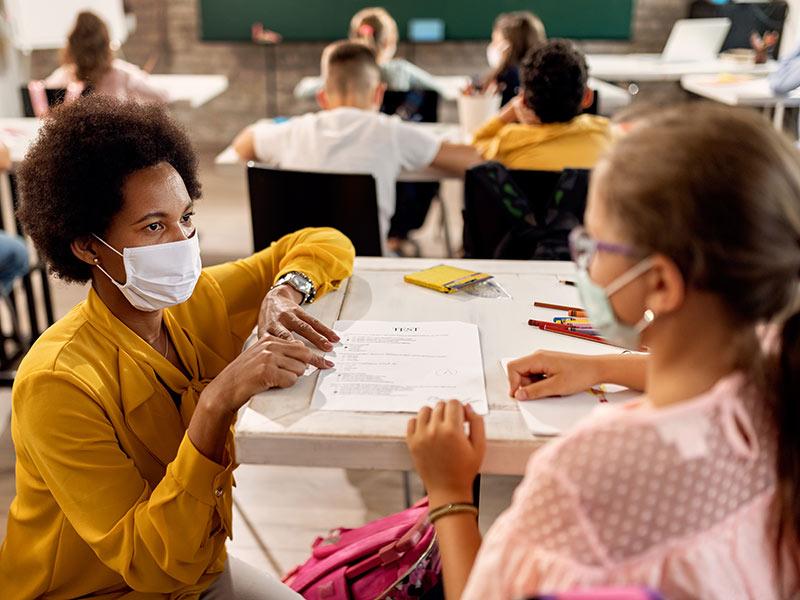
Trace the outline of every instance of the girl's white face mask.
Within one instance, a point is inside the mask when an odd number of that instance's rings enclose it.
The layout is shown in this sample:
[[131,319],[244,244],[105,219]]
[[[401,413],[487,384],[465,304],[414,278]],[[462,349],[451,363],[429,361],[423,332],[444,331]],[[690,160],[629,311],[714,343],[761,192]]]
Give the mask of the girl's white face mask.
[[187,239],[168,243],[126,248],[121,253],[98,236],[93,234],[95,238],[122,257],[126,275],[125,285],[119,283],[100,266],[96,265],[117,287],[132,306],[142,311],[150,312],[176,305],[186,301],[192,295],[202,269],[198,237],[195,233]]

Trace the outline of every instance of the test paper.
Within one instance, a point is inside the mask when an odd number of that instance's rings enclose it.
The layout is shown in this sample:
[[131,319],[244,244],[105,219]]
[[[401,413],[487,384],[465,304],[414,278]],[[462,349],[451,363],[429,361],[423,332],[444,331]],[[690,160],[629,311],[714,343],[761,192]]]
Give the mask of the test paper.
[[413,322],[357,321],[342,320],[335,323],[333,328],[342,339],[327,356],[336,366],[320,372],[311,406],[319,410],[374,412],[416,412],[423,406],[431,406],[440,400],[457,399],[465,403],[469,402],[477,414],[488,414],[488,407],[478,329],[475,324],[453,321]]

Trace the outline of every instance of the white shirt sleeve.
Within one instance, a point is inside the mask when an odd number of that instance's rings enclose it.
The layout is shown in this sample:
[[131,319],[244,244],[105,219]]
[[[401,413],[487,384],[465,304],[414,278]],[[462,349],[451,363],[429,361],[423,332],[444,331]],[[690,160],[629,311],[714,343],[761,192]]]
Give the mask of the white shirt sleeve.
[[254,151],[258,161],[274,166],[280,166],[281,156],[282,158],[281,150],[286,146],[291,120],[283,123],[277,123],[268,122],[258,123],[253,126],[253,143]]
[[430,165],[438,153],[441,145],[441,140],[428,131],[409,123],[405,123],[397,119],[394,123],[394,135],[401,169],[410,171],[424,168]]

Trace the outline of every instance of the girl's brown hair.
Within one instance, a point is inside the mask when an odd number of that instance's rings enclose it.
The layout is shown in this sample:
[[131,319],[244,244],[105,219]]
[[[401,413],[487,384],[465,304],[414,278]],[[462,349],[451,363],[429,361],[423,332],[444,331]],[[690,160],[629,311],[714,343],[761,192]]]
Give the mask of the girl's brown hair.
[[384,48],[397,43],[398,37],[398,30],[396,22],[384,8],[378,7],[369,7],[361,10],[352,17],[350,24],[349,39],[353,41],[359,41],[369,46],[378,57]]
[[513,11],[515,12],[502,13],[496,17],[493,26],[493,31],[499,31],[504,39],[508,42],[509,48],[499,66],[491,72],[486,82],[496,81],[505,71],[514,66],[519,66],[527,53],[547,41],[546,31],[543,22],[533,13],[529,11]]
[[97,83],[100,79],[111,67],[113,56],[108,29],[104,21],[92,12],[84,11],[79,14],[75,25],[68,37],[68,42],[62,53],[62,62],[75,64],[77,79],[90,84]]
[[[600,165],[601,192],[608,214],[628,240],[645,251],[669,256],[682,272],[687,287],[707,291],[723,299],[733,319],[741,325],[743,348],[740,367],[750,369],[755,383],[763,384],[766,397],[775,398],[775,422],[778,433],[777,486],[778,545],[785,539],[795,544],[800,537],[800,313],[797,304],[800,281],[800,154],[786,138],[775,131],[761,116],[749,111],[694,102],[647,115],[625,136],[620,139]],[[783,321],[780,352],[776,360],[763,357],[754,324]]]

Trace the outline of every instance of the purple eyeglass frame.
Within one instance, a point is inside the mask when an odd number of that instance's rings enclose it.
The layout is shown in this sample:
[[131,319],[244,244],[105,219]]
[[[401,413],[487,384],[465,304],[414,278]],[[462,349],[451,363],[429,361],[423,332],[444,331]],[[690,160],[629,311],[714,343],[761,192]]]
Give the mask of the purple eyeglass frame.
[[588,234],[583,226],[577,226],[569,233],[569,245],[571,257],[574,262],[578,263],[577,256],[579,243],[585,243],[589,245],[589,251],[588,256],[590,260],[598,250],[604,251],[625,256],[636,256],[640,253],[632,246],[601,241],[593,238]]

